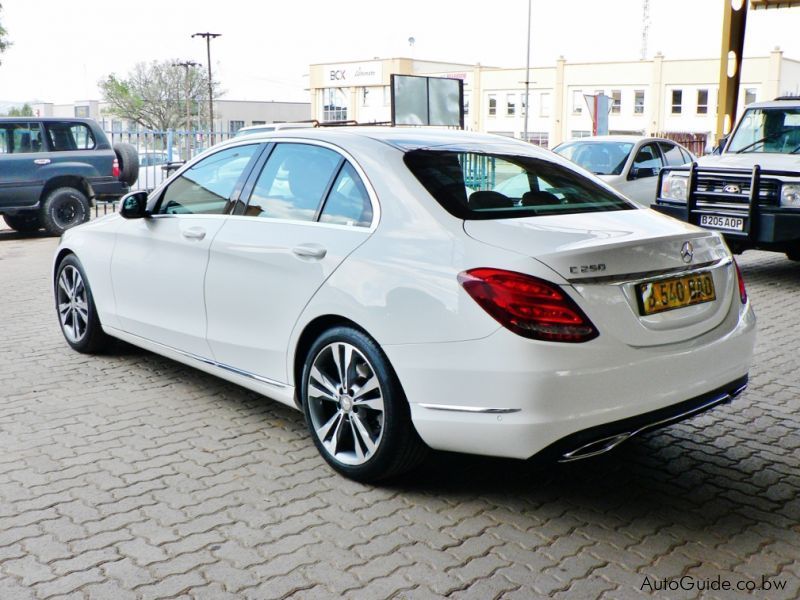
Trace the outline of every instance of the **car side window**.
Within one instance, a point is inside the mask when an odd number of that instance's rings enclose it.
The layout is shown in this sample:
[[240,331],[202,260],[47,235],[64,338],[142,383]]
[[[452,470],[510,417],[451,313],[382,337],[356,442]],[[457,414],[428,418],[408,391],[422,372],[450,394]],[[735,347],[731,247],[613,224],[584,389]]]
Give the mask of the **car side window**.
[[55,122],[45,124],[48,140],[53,151],[74,151],[95,149],[96,145],[96,141],[94,135],[89,127],[82,123],[63,123]]
[[662,167],[663,165],[660,154],[655,144],[649,143],[641,147],[634,158],[633,167],[635,169],[652,169],[655,176]]
[[343,159],[339,154],[326,148],[307,144],[283,143],[276,145],[265,165],[256,182],[245,210],[245,215],[264,218],[311,221],[315,219],[317,211],[330,184]]
[[160,200],[159,206],[156,212],[160,214],[223,214],[226,210],[228,202],[243,174],[259,148],[258,143],[225,149],[205,158],[186,170],[166,188]]
[[687,162],[684,158],[683,154],[677,145],[661,142],[659,144],[668,166],[679,166],[684,164]]
[[33,153],[42,151],[42,142],[41,129],[39,123],[14,123],[9,131],[10,135],[11,149],[9,150],[13,153]]
[[345,163],[327,197],[319,218],[319,222],[346,225],[367,227],[371,225],[373,214],[372,207],[367,190],[351,163]]

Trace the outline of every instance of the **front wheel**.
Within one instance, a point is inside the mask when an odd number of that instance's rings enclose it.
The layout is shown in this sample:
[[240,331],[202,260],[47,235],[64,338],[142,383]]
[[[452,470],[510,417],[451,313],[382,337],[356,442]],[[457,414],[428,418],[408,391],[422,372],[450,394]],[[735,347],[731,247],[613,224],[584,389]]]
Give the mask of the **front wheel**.
[[79,190],[71,187],[61,187],[50,192],[44,200],[41,211],[41,220],[46,231],[52,235],[61,235],[69,228],[88,221],[90,217],[90,206],[89,201],[85,194]]
[[374,341],[361,331],[348,327],[337,327],[324,332],[310,348],[304,366],[301,384],[301,394],[307,425],[318,451],[333,469],[354,480],[368,482],[396,476],[412,469],[424,458],[427,449],[411,423],[409,407],[396,375],[384,354]]
[[62,260],[57,269],[55,281],[55,302],[61,330],[68,344],[76,351],[89,354],[99,353],[107,349],[111,343],[111,338],[102,330],[89,283],[80,261],[73,255],[68,255]]

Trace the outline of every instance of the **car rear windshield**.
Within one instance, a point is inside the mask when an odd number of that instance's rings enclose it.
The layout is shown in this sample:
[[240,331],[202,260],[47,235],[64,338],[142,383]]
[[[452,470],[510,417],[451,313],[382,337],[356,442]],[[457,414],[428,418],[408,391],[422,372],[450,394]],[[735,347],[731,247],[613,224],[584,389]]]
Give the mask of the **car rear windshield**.
[[406,165],[433,197],[450,213],[458,218],[468,220],[509,218],[636,209],[633,205],[621,197],[571,169],[553,162],[532,157],[446,150],[420,150],[409,151],[404,158]]

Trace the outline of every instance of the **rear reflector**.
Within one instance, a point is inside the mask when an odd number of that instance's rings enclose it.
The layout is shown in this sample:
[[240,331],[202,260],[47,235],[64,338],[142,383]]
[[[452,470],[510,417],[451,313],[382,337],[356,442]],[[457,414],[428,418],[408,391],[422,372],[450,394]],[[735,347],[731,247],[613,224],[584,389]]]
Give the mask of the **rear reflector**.
[[580,343],[588,341],[598,336],[598,331],[577,305],[556,285],[525,274],[490,268],[476,268],[458,274],[459,283],[476,302],[504,327],[521,336],[539,340]]
[[746,289],[745,282],[738,264],[734,257],[733,262],[735,266],[736,273],[740,298],[742,304],[746,304],[747,300],[747,293]]
[[112,176],[117,179],[120,175],[120,171],[119,162],[117,158],[114,158],[112,166]]

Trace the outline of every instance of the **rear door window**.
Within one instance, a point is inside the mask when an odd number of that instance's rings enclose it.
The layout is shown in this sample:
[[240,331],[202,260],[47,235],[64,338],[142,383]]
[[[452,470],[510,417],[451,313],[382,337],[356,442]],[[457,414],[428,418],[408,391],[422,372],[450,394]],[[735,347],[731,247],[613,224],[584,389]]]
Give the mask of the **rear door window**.
[[308,221],[315,220],[319,208],[343,160],[339,154],[329,149],[308,144],[292,143],[281,143],[275,147],[255,184],[244,215],[267,218]]
[[654,143],[648,143],[641,147],[634,158],[633,169],[653,169],[653,175],[656,175],[663,166],[662,158],[658,149]]
[[342,168],[327,197],[318,221],[325,223],[366,227],[371,225],[373,213],[371,204],[367,190],[352,165],[346,163]]
[[677,145],[664,142],[660,142],[659,145],[668,166],[679,166],[687,163],[681,150]]
[[634,209],[634,205],[574,170],[551,161],[533,157],[471,152],[424,150],[406,152],[404,160],[409,169],[426,189],[448,212],[461,219],[494,219]]
[[55,122],[55,123],[45,123],[49,145],[53,151],[71,151],[90,150],[96,148],[96,141],[94,135],[89,127],[83,123]]

